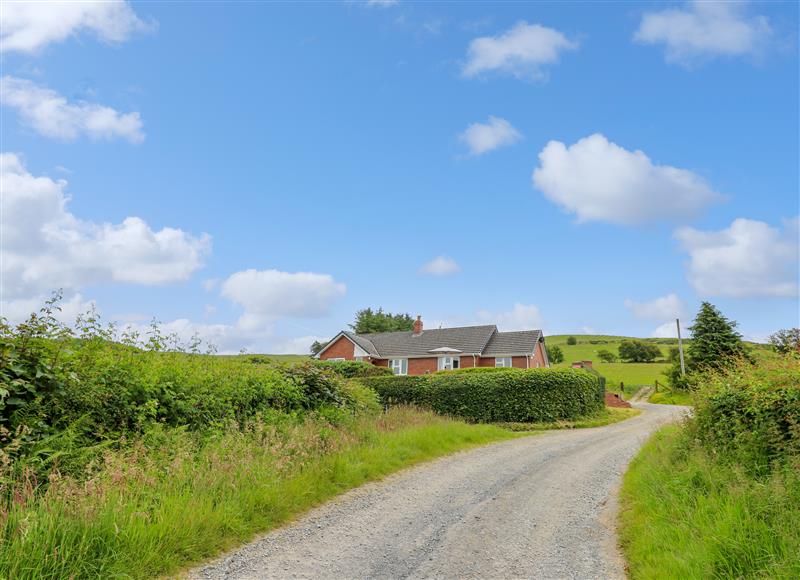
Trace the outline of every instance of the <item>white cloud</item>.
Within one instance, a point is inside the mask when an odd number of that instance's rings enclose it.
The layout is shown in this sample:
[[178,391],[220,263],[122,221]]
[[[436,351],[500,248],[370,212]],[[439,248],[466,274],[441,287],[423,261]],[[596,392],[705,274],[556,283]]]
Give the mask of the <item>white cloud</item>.
[[[48,298],[47,294],[41,294],[37,296],[0,301],[0,317],[6,318],[13,324],[23,322],[33,313],[38,313]],[[53,316],[64,324],[70,325],[74,323],[78,315],[86,312],[97,305],[93,300],[85,301],[81,294],[77,293],[67,297],[58,304],[60,310],[54,311]]]
[[486,310],[482,310],[478,312],[478,319],[481,324],[496,324],[501,331],[541,329],[543,326],[543,320],[539,308],[534,305],[528,305],[516,303],[511,311],[494,313]]
[[364,3],[370,7],[377,7],[384,8],[388,7],[393,6],[399,3],[398,0],[368,0]]
[[285,317],[306,318],[320,318],[328,315],[333,303],[346,294],[346,285],[335,281],[331,275],[307,272],[289,273],[276,270],[261,270],[251,269],[234,273],[222,283],[221,294],[243,308],[244,312],[237,324],[243,329],[254,329],[270,324],[276,319]]
[[676,294],[672,293],[646,302],[635,302],[627,298],[624,302],[625,307],[632,312],[635,317],[641,319],[647,319],[661,321],[684,317],[686,314],[686,309],[684,303]]
[[704,296],[755,297],[798,297],[798,276],[800,217],[785,222],[783,229],[773,227],[762,221],[740,218],[733,221],[729,227],[718,231],[703,231],[687,227],[676,230],[675,235],[689,255],[688,278],[697,292]]
[[91,32],[102,41],[110,43],[120,43],[128,39],[133,33],[150,29],[152,25],[144,22],[136,16],[128,3],[122,0],[110,0],[94,2],[68,2],[54,1],[20,2],[4,2],[0,15],[0,39],[3,51],[34,52],[51,43],[63,41],[71,36],[84,32]]
[[17,110],[23,122],[44,136],[69,141],[84,135],[96,140],[109,140],[115,138],[123,138],[132,143],[141,143],[145,138],[142,128],[142,121],[138,112],[121,113],[109,107],[87,102],[70,103],[62,96],[50,89],[39,86],[28,80],[4,75],[0,81],[0,98],[5,106],[11,107]]
[[[672,321],[663,323],[653,330],[650,337],[657,338],[677,338],[677,327],[675,321]],[[687,330],[682,322],[682,333]]]
[[635,41],[646,44],[664,44],[666,48],[666,60],[687,65],[699,60],[722,56],[733,56],[756,55],[762,52],[772,33],[768,19],[763,16],[746,17],[743,2],[720,2],[696,1],[688,3],[684,9],[670,9],[645,14],[634,36]]
[[598,334],[595,329],[594,327],[588,326],[582,326],[581,329],[581,333],[585,334],[586,335],[594,335]]
[[511,145],[521,140],[522,136],[520,132],[516,129],[506,120],[498,117],[490,116],[487,123],[476,123],[470,124],[464,132],[459,135],[459,139],[468,147],[472,155],[480,155],[503,146]]
[[690,171],[666,165],[655,165],[643,151],[629,151],[609,141],[602,134],[593,134],[568,147],[560,141],[550,141],[539,154],[540,165],[533,171],[533,183],[549,199],[576,215],[579,222],[602,221],[618,224],[638,224],[656,220],[685,220],[697,215],[707,206],[723,199],[698,175]]
[[269,349],[269,354],[309,354],[311,344],[316,341],[324,342],[330,340],[331,337],[323,337],[312,335],[290,338],[276,338],[271,341]]
[[562,52],[578,49],[578,43],[568,39],[559,31],[536,24],[531,24],[521,21],[500,35],[491,37],[479,37],[470,42],[467,59],[462,71],[465,77],[475,77],[487,72],[497,72],[514,76],[518,78],[541,79],[545,77],[543,66],[557,63]]
[[451,276],[458,273],[461,269],[457,262],[451,258],[444,256],[439,256],[424,264],[420,269],[420,273],[435,276]]
[[203,265],[203,258],[210,248],[210,238],[206,235],[195,237],[179,229],[166,227],[155,232],[139,217],[129,217],[118,224],[96,223],[79,219],[67,210],[68,198],[64,192],[68,182],[30,174],[16,154],[0,153],[0,180],[3,202],[3,259],[2,263],[3,293],[6,299],[36,296],[59,288],[76,289],[89,284],[114,282],[155,285],[185,280]]

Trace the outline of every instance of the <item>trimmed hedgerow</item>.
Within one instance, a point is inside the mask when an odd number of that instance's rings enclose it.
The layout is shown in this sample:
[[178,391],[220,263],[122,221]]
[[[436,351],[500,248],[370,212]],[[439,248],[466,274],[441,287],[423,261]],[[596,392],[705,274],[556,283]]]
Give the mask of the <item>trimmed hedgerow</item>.
[[352,378],[359,378],[375,376],[392,376],[392,371],[387,367],[381,367],[369,363],[357,361],[334,361],[320,360],[313,363],[317,366],[331,370],[338,376],[349,379]]
[[532,369],[528,370],[504,369],[486,373],[452,373],[414,376],[375,377],[360,379],[364,384],[375,389],[384,405],[413,404],[432,409],[440,414],[451,415],[478,422],[537,422],[573,419],[599,412],[604,407],[604,389],[600,378],[583,370],[567,369]]

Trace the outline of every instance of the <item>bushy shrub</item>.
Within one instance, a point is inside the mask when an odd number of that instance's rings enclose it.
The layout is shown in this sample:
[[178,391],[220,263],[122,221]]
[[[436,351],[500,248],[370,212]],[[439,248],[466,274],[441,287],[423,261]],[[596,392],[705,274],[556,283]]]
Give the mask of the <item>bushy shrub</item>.
[[583,370],[565,369],[492,369],[470,371],[413,376],[377,377],[362,379],[365,384],[375,389],[384,404],[413,404],[432,409],[440,414],[451,415],[478,422],[534,422],[570,419],[592,414],[604,407],[604,390],[601,378]]
[[377,366],[370,363],[358,361],[334,361],[320,360],[313,363],[320,367],[330,369],[337,375],[343,378],[359,378],[363,377],[393,375],[392,371],[387,367]]
[[796,359],[764,360],[755,365],[743,360],[729,368],[696,376],[692,381],[698,384],[695,400],[695,416],[691,425],[696,437],[712,452],[758,471],[768,471],[772,463],[800,457],[800,361]]

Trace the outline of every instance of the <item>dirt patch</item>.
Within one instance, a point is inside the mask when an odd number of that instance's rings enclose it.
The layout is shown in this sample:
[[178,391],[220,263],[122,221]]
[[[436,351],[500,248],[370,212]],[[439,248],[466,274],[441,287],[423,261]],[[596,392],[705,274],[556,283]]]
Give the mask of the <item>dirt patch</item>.
[[619,394],[606,391],[605,396],[605,406],[609,407],[622,408],[631,408],[630,403],[622,399]]

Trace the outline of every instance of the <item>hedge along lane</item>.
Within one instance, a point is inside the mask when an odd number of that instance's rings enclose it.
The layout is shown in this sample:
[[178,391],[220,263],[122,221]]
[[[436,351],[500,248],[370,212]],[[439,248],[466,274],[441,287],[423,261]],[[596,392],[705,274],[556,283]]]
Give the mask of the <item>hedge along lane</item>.
[[526,370],[505,369],[492,372],[453,372],[416,376],[369,377],[358,380],[376,391],[384,405],[412,404],[431,409],[440,414],[451,415],[478,422],[539,422],[572,419],[596,413],[604,407],[604,386],[602,378],[582,370],[568,369],[534,369]]

